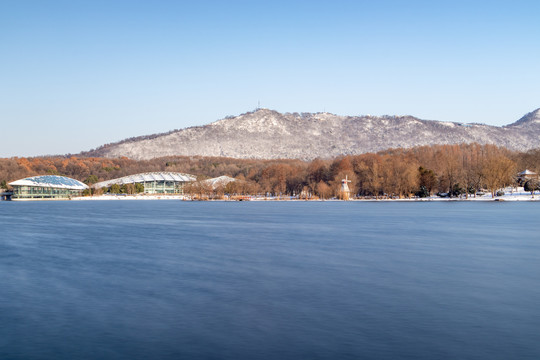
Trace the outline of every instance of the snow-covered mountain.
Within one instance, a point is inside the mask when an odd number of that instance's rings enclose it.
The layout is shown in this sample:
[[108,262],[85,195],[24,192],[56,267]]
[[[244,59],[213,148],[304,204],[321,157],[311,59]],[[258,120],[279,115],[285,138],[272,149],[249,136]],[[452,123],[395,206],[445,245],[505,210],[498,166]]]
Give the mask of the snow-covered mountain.
[[172,131],[168,133],[137,137],[104,146],[81,154],[85,156],[119,157],[124,156],[134,159],[148,159],[165,156],[178,155],[224,156],[238,158],[257,158],[261,159],[286,158],[312,159],[317,157],[326,158],[349,154],[358,154],[399,147],[408,148],[421,145],[467,143],[493,144],[521,151],[540,147],[540,108],[527,114],[517,121],[509,125],[501,127],[473,123],[469,124],[423,120],[410,116],[340,116],[328,113],[281,113],[267,109],[260,109],[234,117],[228,117],[205,126],[195,127]]

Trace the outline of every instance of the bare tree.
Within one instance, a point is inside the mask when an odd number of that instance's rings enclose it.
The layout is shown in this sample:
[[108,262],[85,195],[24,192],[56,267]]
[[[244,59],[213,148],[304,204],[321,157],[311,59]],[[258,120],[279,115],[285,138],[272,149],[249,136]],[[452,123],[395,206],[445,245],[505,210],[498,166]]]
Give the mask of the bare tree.
[[497,190],[511,184],[512,183],[515,170],[515,163],[504,155],[490,154],[484,161],[482,172],[486,188],[491,192],[493,198],[495,198]]

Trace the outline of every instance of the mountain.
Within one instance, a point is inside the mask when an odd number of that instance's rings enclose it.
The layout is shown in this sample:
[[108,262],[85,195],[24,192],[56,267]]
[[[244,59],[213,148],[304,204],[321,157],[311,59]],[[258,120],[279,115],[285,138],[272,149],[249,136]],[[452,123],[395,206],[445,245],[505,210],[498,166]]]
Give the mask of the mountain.
[[527,114],[512,124],[500,127],[474,123],[470,124],[424,120],[409,116],[340,116],[328,113],[281,113],[267,109],[260,109],[234,117],[228,117],[204,126],[187,128],[166,133],[128,139],[79,154],[83,156],[116,157],[125,156],[129,158],[141,160],[165,156],[182,155],[221,156],[239,158],[257,158],[261,159],[286,158],[312,159],[317,157],[326,158],[350,154],[358,154],[400,147],[407,148],[423,145],[468,143],[493,144],[515,150],[523,151],[540,147],[540,108]]

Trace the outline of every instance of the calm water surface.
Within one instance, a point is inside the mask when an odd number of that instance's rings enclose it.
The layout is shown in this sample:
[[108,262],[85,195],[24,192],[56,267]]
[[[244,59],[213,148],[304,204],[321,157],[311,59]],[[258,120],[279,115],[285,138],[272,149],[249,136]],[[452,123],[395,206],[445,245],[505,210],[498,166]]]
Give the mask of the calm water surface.
[[138,201],[70,202],[0,202],[0,359],[540,359],[540,203],[404,203],[282,202],[215,203],[168,201]]

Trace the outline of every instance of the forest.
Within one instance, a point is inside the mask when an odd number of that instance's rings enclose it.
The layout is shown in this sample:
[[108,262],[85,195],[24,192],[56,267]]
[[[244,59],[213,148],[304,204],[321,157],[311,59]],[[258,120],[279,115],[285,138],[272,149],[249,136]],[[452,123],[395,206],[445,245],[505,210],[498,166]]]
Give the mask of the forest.
[[205,189],[199,182],[190,186],[189,191],[217,196],[224,193],[239,194],[264,194],[276,196],[294,196],[327,199],[338,195],[341,181],[346,177],[352,181],[349,186],[353,195],[360,197],[389,198],[424,197],[435,194],[452,197],[461,196],[473,196],[486,191],[496,195],[498,190],[510,185],[516,185],[516,174],[526,168],[538,173],[540,169],[540,148],[526,152],[517,152],[491,145],[462,144],[423,146],[407,149],[390,149],[382,152],[307,161],[285,159],[272,160],[239,159],[216,157],[190,157],[180,156],[156,158],[151,160],[137,161],[126,158],[103,158],[68,156],[60,157],[17,157],[0,159],[0,188],[7,188],[9,182],[31,176],[53,174],[71,177],[91,185],[97,182],[143,172],[166,171],[193,174],[200,180],[226,175],[233,177],[238,180],[220,189]]

